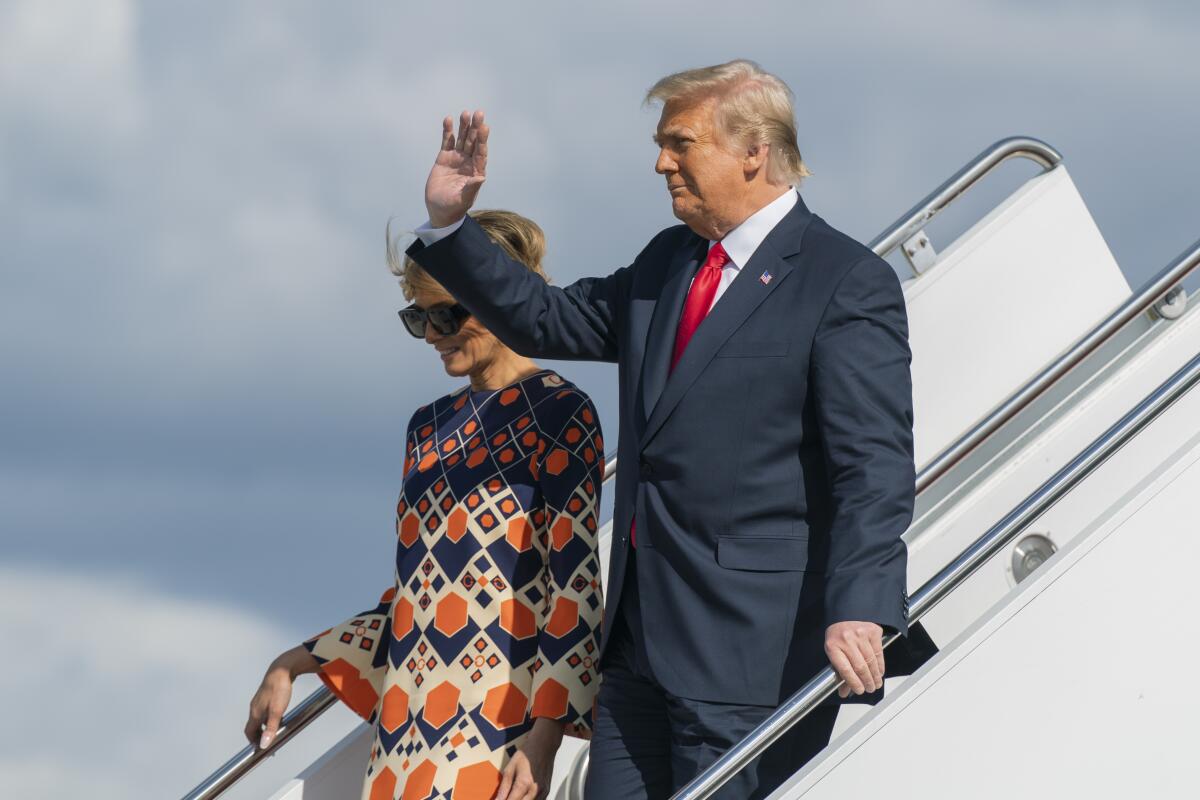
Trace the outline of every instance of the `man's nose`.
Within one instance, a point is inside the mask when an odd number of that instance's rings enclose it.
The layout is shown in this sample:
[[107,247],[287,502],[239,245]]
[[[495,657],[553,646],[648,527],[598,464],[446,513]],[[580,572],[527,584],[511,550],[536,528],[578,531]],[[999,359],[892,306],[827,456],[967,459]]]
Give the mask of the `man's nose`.
[[660,150],[655,166],[656,173],[663,174],[676,171],[677,166],[674,160],[665,149]]

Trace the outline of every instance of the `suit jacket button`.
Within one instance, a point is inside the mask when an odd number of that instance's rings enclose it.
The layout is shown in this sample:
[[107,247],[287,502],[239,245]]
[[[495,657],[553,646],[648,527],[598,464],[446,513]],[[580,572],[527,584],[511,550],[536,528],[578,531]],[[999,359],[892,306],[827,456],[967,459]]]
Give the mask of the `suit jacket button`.
[[646,479],[650,477],[653,473],[652,465],[643,459],[639,459],[639,473],[641,478]]

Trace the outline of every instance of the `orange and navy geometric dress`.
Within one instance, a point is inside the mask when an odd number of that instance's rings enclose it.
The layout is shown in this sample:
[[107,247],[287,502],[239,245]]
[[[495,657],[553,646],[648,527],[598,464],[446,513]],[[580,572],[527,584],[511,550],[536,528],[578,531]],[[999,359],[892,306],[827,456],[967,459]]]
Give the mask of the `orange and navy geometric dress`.
[[490,800],[500,782],[500,770],[521,745],[537,716],[564,721],[575,729],[590,729],[599,678],[597,658],[602,606],[596,531],[604,452],[597,412],[587,395],[554,373],[544,370],[494,392],[462,389],[417,410],[408,426],[402,493],[397,508],[395,582],[375,607],[304,642],[321,666],[320,679],[348,706],[374,726],[375,734],[362,791],[362,800]]

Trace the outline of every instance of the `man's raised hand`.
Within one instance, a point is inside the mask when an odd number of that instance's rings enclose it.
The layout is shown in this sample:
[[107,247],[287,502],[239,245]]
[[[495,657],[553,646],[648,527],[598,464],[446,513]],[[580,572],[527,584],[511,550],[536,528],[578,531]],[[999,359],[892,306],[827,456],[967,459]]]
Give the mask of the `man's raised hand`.
[[485,123],[483,111],[477,110],[472,114],[464,110],[460,116],[457,137],[454,132],[453,118],[448,116],[443,121],[441,146],[425,186],[425,199],[431,225],[436,228],[450,225],[461,219],[471,207],[485,179],[489,128]]

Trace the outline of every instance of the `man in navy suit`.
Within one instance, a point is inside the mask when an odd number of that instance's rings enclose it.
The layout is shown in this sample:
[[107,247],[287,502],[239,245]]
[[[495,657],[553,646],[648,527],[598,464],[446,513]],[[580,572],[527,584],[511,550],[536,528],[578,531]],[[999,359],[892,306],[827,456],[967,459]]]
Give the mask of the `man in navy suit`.
[[[678,225],[658,233],[627,268],[556,289],[513,262],[466,216],[485,177],[488,128],[480,111],[444,120],[442,146],[424,192],[430,219],[408,253],[502,340],[524,355],[617,362],[619,373],[619,460],[600,691],[590,758],[587,796],[599,800],[667,797],[705,768],[828,662],[844,680],[841,696],[878,693],[884,681],[883,632],[907,634],[906,549],[901,537],[911,520],[914,497],[910,363],[905,305],[897,278],[886,262],[809,211],[794,188],[807,173],[797,147],[791,93],[782,81],[746,60],[670,75],[651,88],[648,100],[662,102],[656,171],[664,176]],[[829,741],[837,705],[819,707],[719,792],[722,798],[764,797]]]

